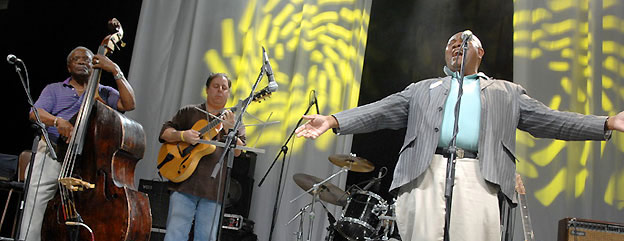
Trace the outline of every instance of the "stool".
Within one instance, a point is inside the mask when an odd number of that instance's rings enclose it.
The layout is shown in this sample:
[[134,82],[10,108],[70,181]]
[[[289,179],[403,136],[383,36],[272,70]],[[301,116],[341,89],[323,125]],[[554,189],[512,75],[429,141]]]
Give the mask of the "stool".
[[[17,159],[18,159],[15,169],[15,174],[3,179],[0,183],[0,188],[8,190],[8,195],[4,207],[0,221],[0,230],[2,229],[12,196],[14,192],[19,193],[17,202],[18,208],[14,210],[18,210],[22,199],[23,199],[23,194],[25,175],[26,168],[31,158],[31,151],[27,150],[22,152]],[[14,236],[16,230],[15,229],[18,218],[17,211],[13,220],[13,224],[11,232],[11,236]]]

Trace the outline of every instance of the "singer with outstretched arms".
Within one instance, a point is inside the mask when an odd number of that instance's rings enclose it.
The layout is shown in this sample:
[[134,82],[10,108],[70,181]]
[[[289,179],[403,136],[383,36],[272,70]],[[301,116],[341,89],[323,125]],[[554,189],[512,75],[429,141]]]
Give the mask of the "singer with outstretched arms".
[[[391,129],[407,128],[390,189],[397,192],[396,210],[398,229],[403,240],[442,240],[445,228],[445,187],[449,143],[453,138],[456,103],[460,99],[457,122],[455,179],[453,183],[449,233],[450,240],[500,240],[500,216],[497,196],[500,191],[509,201],[514,194],[516,159],[514,154],[516,128],[525,131],[536,137],[553,138],[564,140],[609,140],[612,130],[624,131],[624,111],[610,117],[589,115],[553,110],[528,95],[523,87],[508,81],[493,79],[477,71],[485,52],[478,38],[467,31],[454,34],[448,41],[446,47],[444,72],[447,76],[423,80],[412,84],[402,91],[391,95],[379,101],[328,116],[319,115],[303,116],[309,121],[297,129],[297,136],[315,139],[332,127],[337,135],[364,133],[386,128]],[[467,45],[465,55],[462,50],[463,42]],[[463,76],[460,71],[463,63]]]
[[[69,121],[80,109],[84,96],[85,88],[94,68],[99,68],[112,74],[117,85],[117,90],[112,87],[100,84],[98,88],[99,100],[118,111],[129,111],[135,109],[135,99],[133,90],[118,65],[111,61],[108,57],[101,55],[95,55],[88,49],[84,47],[75,47],[67,57],[67,69],[71,76],[64,81],[50,84],[45,87],[34,105],[37,109],[41,119],[47,128],[52,146],[56,146],[58,142],[64,141],[68,142],[74,126]],[[28,195],[25,200],[25,204],[21,226],[20,239],[31,241],[41,241],[41,228],[47,203],[54,197],[57,189],[59,173],[61,169],[61,163],[53,160],[48,151],[43,139],[39,144],[30,182]],[[36,117],[31,110],[30,119],[34,121]]]

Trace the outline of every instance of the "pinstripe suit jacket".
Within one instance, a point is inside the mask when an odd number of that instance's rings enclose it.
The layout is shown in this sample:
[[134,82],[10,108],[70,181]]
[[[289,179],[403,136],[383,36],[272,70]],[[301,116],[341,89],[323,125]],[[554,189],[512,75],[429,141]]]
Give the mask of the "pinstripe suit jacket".
[[[488,181],[498,185],[503,193],[513,201],[515,182],[515,138],[516,128],[528,132],[534,136],[567,140],[607,140],[610,136],[610,131],[604,132],[605,116],[596,116],[553,110],[527,95],[525,89],[519,85],[506,81],[492,79],[480,76],[481,98],[481,111],[478,153],[482,175]],[[352,134],[369,132],[386,128],[392,129],[407,128],[390,189],[393,190],[414,180],[426,170],[435,152],[439,138],[445,103],[450,87],[450,77],[423,80],[410,85],[404,90],[372,103],[334,114],[340,126],[336,131],[340,134]]]

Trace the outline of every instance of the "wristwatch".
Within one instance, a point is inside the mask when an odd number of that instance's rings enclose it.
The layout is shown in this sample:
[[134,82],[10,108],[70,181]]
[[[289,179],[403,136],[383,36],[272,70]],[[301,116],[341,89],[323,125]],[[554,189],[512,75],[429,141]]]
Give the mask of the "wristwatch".
[[117,75],[114,76],[114,79],[117,80],[124,78],[124,75],[122,71],[119,71]]

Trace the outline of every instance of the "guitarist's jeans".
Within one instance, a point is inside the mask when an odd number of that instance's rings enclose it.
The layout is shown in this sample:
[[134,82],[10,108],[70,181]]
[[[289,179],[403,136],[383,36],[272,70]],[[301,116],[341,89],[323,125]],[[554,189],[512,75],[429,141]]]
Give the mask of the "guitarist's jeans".
[[169,209],[167,219],[165,241],[181,241],[188,240],[191,227],[194,219],[195,220],[194,237],[193,241],[212,241],[216,240],[220,208],[215,201],[180,192],[173,192],[170,197]]
[[[453,193],[450,231],[450,240],[455,241],[500,241],[500,217],[498,204],[497,189],[494,185],[486,182],[480,172],[478,159],[463,158],[456,161],[455,184]],[[436,154],[427,170],[415,180],[401,187],[396,204],[397,224],[402,240],[420,240],[424,241],[443,240],[444,232],[445,208],[445,182],[447,159],[440,155]]]
[[58,178],[62,164],[50,157],[46,143],[42,139],[38,144],[38,149],[35,157],[33,169],[28,191],[28,195],[25,201],[23,216],[20,228],[20,239],[24,239],[27,241],[41,241],[41,230],[44,214],[48,203],[54,196],[58,188]]

